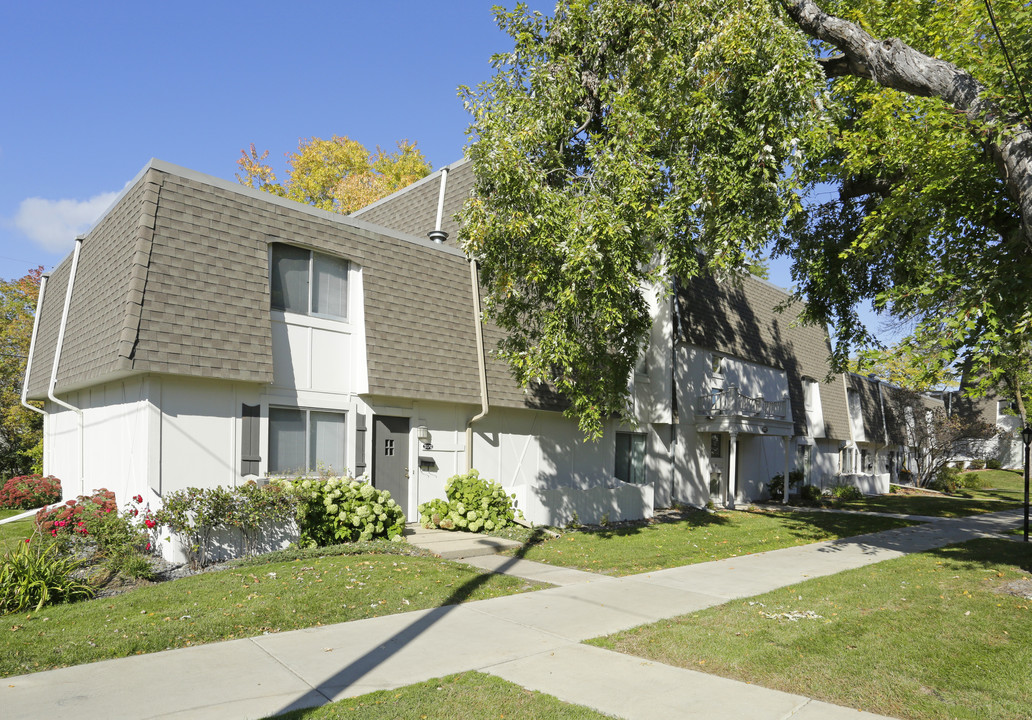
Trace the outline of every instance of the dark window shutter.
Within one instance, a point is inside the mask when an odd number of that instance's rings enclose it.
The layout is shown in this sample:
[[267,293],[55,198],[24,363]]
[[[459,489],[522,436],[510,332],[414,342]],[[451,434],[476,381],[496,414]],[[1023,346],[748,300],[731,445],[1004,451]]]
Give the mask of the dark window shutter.
[[356,428],[355,473],[357,477],[363,475],[366,471],[367,466],[366,459],[366,438],[367,428],[365,415],[358,413],[355,420]]
[[253,406],[244,404],[242,410],[241,475],[258,475],[261,458],[260,453],[260,405]]

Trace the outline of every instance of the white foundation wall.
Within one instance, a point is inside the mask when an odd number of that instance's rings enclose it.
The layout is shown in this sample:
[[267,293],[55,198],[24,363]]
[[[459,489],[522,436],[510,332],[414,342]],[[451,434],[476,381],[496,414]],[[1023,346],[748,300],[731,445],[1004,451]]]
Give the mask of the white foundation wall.
[[44,404],[47,414],[44,424],[44,473],[61,478],[63,499],[71,499],[103,488],[114,492],[119,505],[124,506],[134,494],[149,496],[147,478],[150,465],[150,412],[147,381],[142,378],[132,378],[61,395],[61,399],[82,410],[81,423],[79,414],[48,401]]

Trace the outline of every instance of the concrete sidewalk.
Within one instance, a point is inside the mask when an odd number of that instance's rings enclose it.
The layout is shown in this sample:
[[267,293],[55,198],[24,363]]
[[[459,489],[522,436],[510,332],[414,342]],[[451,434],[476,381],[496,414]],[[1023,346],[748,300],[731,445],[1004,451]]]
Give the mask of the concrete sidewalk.
[[1016,527],[1021,510],[937,523],[621,578],[596,576],[509,558],[475,558],[479,566],[523,576],[552,574],[563,586],[537,592],[110,661],[4,679],[0,685],[0,712],[5,720],[44,717],[72,709],[80,720],[118,718],[258,718],[467,670],[479,670],[623,718],[754,718],[758,720],[879,717],[801,697],[581,645],[582,640],[675,616],[840,571]]

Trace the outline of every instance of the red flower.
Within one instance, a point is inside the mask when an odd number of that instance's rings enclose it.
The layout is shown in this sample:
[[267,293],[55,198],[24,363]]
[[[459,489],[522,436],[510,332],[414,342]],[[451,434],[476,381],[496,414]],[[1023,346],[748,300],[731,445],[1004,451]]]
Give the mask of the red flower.
[[25,538],[24,541],[27,544],[29,544],[31,540],[30,538]]

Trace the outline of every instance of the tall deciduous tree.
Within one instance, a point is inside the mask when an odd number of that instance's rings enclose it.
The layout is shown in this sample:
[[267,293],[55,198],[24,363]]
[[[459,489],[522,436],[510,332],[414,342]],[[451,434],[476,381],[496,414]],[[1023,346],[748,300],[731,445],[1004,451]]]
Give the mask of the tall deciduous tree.
[[42,416],[25,408],[20,401],[42,271],[40,266],[17,280],[0,280],[0,476],[4,479],[32,471],[41,472],[42,446]]
[[432,168],[415,144],[404,140],[397,142],[398,150],[390,154],[378,147],[372,154],[360,143],[343,136],[333,136],[329,141],[315,137],[300,140],[297,152],[287,155],[288,177],[285,183],[277,183],[274,171],[266,162],[269,152],[258,153],[254,145],[242,151],[237,163],[241,170],[236,176],[240,183],[317,207],[324,210],[348,214],[396,191],[429,174]]
[[[490,313],[509,332],[502,348],[520,382],[546,379],[567,395],[584,431],[598,433],[602,419],[625,408],[627,378],[650,325],[643,288],[708,271],[732,277],[770,244],[791,256],[810,320],[835,323],[837,359],[843,366],[851,347],[870,338],[855,312],[856,301],[868,297],[890,312],[920,320],[947,318],[954,352],[1031,321],[1027,303],[1011,290],[1032,277],[1032,140],[1015,85],[980,2],[821,0],[829,15],[812,0],[602,0],[560,2],[552,19],[520,8],[497,16],[514,41],[514,51],[494,57],[494,79],[464,94],[473,118],[469,151],[476,178],[473,200],[463,212],[465,249],[482,263]],[[1029,79],[1029,8],[1019,0],[997,0],[999,22],[1023,83]]]

